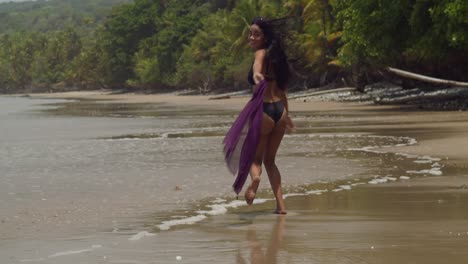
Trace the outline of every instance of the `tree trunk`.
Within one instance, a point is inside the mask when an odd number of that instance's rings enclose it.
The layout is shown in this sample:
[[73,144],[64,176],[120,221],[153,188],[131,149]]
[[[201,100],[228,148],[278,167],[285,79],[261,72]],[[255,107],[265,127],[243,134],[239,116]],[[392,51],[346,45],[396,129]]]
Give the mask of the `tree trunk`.
[[330,90],[320,91],[309,93],[294,95],[289,96],[288,99],[296,99],[305,97],[314,96],[325,94],[340,92],[353,92],[357,90],[354,88],[337,88],[339,89],[334,89]]
[[399,76],[416,80],[430,83],[435,84],[449,86],[465,87],[468,88],[468,83],[464,82],[459,82],[451,80],[440,79],[426,76],[405,71],[394,68],[388,67],[387,70]]

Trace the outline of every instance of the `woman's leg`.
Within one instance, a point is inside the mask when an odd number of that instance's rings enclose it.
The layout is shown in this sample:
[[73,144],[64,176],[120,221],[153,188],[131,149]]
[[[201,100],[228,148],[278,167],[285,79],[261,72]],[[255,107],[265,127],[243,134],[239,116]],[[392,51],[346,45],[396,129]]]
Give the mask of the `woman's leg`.
[[283,198],[282,193],[281,179],[281,175],[277,167],[275,162],[276,154],[285,132],[286,126],[286,111],[284,111],[282,117],[270,133],[268,142],[266,144],[263,159],[267,172],[272,189],[276,199],[276,209],[275,213],[282,214],[286,214],[286,209]]
[[267,115],[263,113],[261,133],[260,141],[257,147],[255,157],[250,169],[250,173],[252,182],[247,189],[245,193],[245,200],[250,206],[255,198],[256,194],[260,181],[260,177],[262,170],[262,163],[264,152],[265,147],[268,140],[269,133],[270,133],[275,125],[273,120]]

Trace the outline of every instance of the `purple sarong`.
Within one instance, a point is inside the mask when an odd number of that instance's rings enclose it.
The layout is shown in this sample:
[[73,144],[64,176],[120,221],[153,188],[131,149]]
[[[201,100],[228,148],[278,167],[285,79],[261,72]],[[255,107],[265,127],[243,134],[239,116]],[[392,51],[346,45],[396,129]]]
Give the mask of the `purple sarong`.
[[257,86],[250,100],[242,110],[223,140],[225,159],[228,169],[233,175],[237,175],[233,187],[234,191],[239,194],[246,180],[255,156],[256,149],[260,139],[260,133],[262,124],[263,108],[263,99],[266,86],[266,81],[261,81]]

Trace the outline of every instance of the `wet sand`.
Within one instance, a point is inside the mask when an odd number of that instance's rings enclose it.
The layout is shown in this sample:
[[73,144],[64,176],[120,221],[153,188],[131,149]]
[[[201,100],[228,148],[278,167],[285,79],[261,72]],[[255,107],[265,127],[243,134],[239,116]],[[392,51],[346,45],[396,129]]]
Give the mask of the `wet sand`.
[[[212,218],[200,223],[197,227],[184,228],[171,232],[158,234],[159,238],[148,238],[159,251],[152,254],[164,263],[177,263],[176,259],[178,255],[188,263],[202,263],[206,261],[214,261],[218,263],[383,263],[465,263],[467,258],[468,234],[466,204],[468,197],[466,193],[447,191],[440,188],[435,188],[383,185],[376,187],[361,187],[349,192],[332,193],[313,196],[287,198],[287,204],[291,214],[284,216],[277,216],[269,214],[272,203],[261,208],[237,210],[229,214]],[[185,241],[181,245],[176,242]],[[122,258],[129,257],[122,254]]]
[[[312,195],[288,197],[285,202],[290,214],[286,216],[272,215],[273,201],[257,205],[230,210],[227,214],[211,217],[192,226],[182,226],[173,230],[160,232],[150,228],[156,234],[129,243],[128,236],[113,239],[113,243],[100,250],[91,248],[84,254],[71,254],[66,263],[204,263],[209,260],[218,263],[424,263],[466,263],[468,254],[468,175],[468,112],[420,112],[397,106],[372,106],[353,103],[318,102],[304,102],[299,100],[289,102],[293,116],[313,116],[317,126],[306,129],[318,133],[335,133],[356,132],[416,138],[418,143],[408,146],[385,148],[384,152],[410,154],[440,158],[442,175],[436,176],[428,174],[414,175],[408,180],[357,186],[349,190]],[[129,103],[162,103],[170,105],[189,105],[214,109],[232,110],[239,109],[247,102],[248,98],[240,97],[222,100],[210,100],[205,96],[143,95],[122,94],[112,95],[105,92],[76,93],[45,95],[33,95],[60,98],[75,98],[95,100],[112,100]],[[47,263],[63,263],[59,256],[47,259]],[[300,118],[295,122],[300,126]]]

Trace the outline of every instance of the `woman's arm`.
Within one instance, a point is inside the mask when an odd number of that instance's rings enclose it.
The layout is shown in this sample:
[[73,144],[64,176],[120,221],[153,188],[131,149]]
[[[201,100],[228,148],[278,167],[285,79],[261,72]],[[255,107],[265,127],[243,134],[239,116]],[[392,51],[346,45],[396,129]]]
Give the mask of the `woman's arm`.
[[264,76],[263,73],[263,67],[266,54],[266,50],[264,49],[260,49],[255,52],[255,58],[253,66],[253,78],[256,85],[266,78]]

